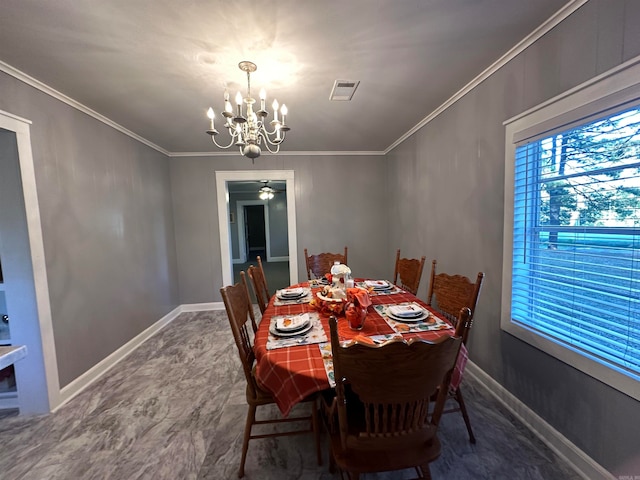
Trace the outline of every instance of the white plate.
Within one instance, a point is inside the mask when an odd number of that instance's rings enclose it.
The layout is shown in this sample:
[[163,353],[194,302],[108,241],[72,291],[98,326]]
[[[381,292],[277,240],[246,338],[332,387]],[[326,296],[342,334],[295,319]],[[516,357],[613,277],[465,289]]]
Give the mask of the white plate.
[[282,332],[288,332],[301,329],[309,323],[310,319],[308,312],[303,314],[294,315],[288,316],[278,316],[275,323],[277,331]]
[[394,287],[393,286],[390,282],[389,282],[385,280],[380,280],[382,281],[365,281],[365,285],[370,288],[372,288],[375,290],[388,290]]
[[344,300],[342,299],[338,299],[334,298],[326,297],[319,292],[317,294],[318,298],[319,298],[322,300],[330,302],[337,302],[335,303],[341,302]]
[[409,304],[399,305],[392,305],[388,307],[389,313],[399,318],[416,318],[422,315],[426,311],[421,307],[413,303]]
[[[277,293],[277,297],[281,300],[297,300],[304,297],[309,293],[309,289],[301,288],[302,289],[292,289],[286,290],[288,289],[279,290]],[[295,290],[295,291],[300,290],[301,292],[294,295],[288,295],[284,292],[290,291],[294,291]]]
[[283,288],[285,289],[278,290],[278,294],[284,296],[299,296],[303,294],[305,290],[303,287],[298,287],[294,288]]
[[399,317],[393,315],[389,312],[387,310],[387,315],[392,319],[396,321],[402,322],[409,323],[417,322],[425,320],[429,318],[429,312],[426,311],[425,310],[421,316],[413,318]]
[[282,332],[275,329],[275,323],[271,325],[269,330],[271,334],[277,337],[291,337],[301,335],[306,333],[310,331],[313,327],[313,322],[309,322],[309,324],[305,327],[300,330],[291,332]]

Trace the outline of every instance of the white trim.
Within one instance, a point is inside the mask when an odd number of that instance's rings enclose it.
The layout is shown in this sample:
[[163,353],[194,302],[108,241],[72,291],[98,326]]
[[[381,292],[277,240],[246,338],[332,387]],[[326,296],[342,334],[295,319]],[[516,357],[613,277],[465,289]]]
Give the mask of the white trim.
[[223,285],[231,285],[233,281],[233,273],[231,253],[231,243],[228,214],[229,210],[229,196],[227,183],[231,181],[262,180],[285,180],[286,184],[288,228],[290,284],[298,284],[298,266],[295,194],[295,175],[293,170],[256,170],[254,171],[215,171],[216,183],[221,256]]
[[553,123],[554,119],[564,122],[571,112],[583,114],[580,108],[588,108],[590,103],[602,108],[600,102],[610,96],[618,94],[621,98],[627,95],[631,98],[636,97],[640,94],[640,55],[590,80],[505,122],[505,169],[504,202],[503,259],[501,311],[500,326],[502,330],[587,374],[635,399],[640,401],[639,375],[602,362],[597,359],[512,320],[511,316],[513,251],[514,195],[514,162],[516,147],[514,136],[523,131],[535,131],[537,125],[543,130]]
[[465,373],[480,383],[492,397],[493,397],[530,430],[555,453],[566,462],[581,476],[586,480],[594,480],[598,479],[615,480],[614,476],[543,419],[470,360],[465,367]]
[[[282,156],[384,156],[388,151],[281,151],[277,154],[264,153],[260,156],[271,156],[275,157]],[[169,152],[168,156],[173,157],[221,157],[236,156],[240,157],[240,153],[236,152],[232,153],[228,151],[225,152],[218,151],[214,152]]]
[[[30,359],[24,359],[21,369],[27,364],[28,371],[33,375],[37,371],[42,371],[44,375],[43,380],[47,385],[42,385],[31,393],[34,397],[46,394],[46,409],[51,409],[59,403],[59,380],[56,355],[44,248],[37,190],[30,136],[30,121],[9,113],[0,110],[0,128],[14,132],[16,137],[25,209],[27,227],[32,264],[35,295],[38,316],[40,343],[32,343]],[[35,413],[41,411],[44,398],[26,398],[26,395],[19,396],[20,410],[26,413]],[[30,362],[37,362],[41,357],[43,364],[37,366]],[[32,393],[41,388],[42,392],[36,396]],[[39,381],[35,376],[29,380],[33,382]],[[37,350],[41,348],[41,356]]]
[[0,61],[0,71],[5,73],[46,94],[84,113],[134,139],[146,145],[167,156],[170,156],[170,152],[113,121],[88,107],[21,71],[4,62]]
[[160,331],[171,322],[183,311],[181,306],[174,309],[159,320],[95,365],[60,390],[60,403],[51,411],[54,412],[83,391],[99,379],[112,368],[134,351],[147,340]]
[[225,310],[224,302],[212,302],[209,303],[184,304],[180,306],[180,313],[189,312],[212,311]]
[[280,256],[276,257],[270,257],[267,259],[269,263],[270,262],[284,262],[289,261],[289,256]]
[[495,62],[487,68],[452,96],[411,129],[399,138],[384,151],[384,155],[388,153],[424,126],[433,120],[481,83],[488,78],[547,33],[554,28],[587,2],[589,0],[573,0],[568,3],[526,37],[513,47]]
[[238,243],[240,263],[244,263],[247,262],[247,254],[245,246],[246,226],[244,211],[244,206],[262,205],[263,209],[265,228],[265,246],[267,259],[269,259],[271,250],[270,241],[271,234],[270,229],[269,210],[267,200],[238,200],[236,203],[236,223],[238,234]]

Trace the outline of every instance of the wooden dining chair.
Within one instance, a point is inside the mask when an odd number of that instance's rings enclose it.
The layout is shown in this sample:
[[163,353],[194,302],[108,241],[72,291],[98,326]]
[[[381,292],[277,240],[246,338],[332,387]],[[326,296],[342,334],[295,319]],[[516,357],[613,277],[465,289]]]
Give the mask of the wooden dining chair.
[[[227,286],[220,289],[233,335],[238,351],[247,384],[246,389],[246,400],[249,408],[247,414],[242,447],[241,461],[238,473],[238,478],[244,476],[244,468],[247,455],[249,440],[254,439],[313,432],[315,436],[318,464],[321,465],[321,453],[320,446],[317,396],[310,397],[304,401],[311,405],[311,413],[307,416],[302,416],[261,420],[256,420],[257,407],[276,403],[273,396],[259,386],[254,375],[255,357],[252,340],[258,330],[244,272],[240,272],[241,282],[231,286]],[[310,422],[310,428],[271,433],[252,434],[252,427],[255,425],[274,424],[286,422],[303,422]]]
[[397,251],[393,283],[415,295],[417,294],[421,279],[426,257],[422,255],[421,259],[417,259],[401,258],[400,253],[400,248]]
[[330,273],[331,268],[336,260],[337,261],[346,265],[348,261],[348,256],[347,258],[348,250],[346,246],[344,248],[344,254],[332,253],[322,253],[314,255],[309,255],[306,247],[304,250],[308,279],[309,281],[313,278],[323,278],[325,274]]
[[257,303],[261,313],[264,314],[265,311],[269,303],[271,297],[266,286],[266,281],[263,274],[263,271],[258,267],[252,265],[248,267],[247,271]]
[[[344,346],[339,342],[336,317],[330,317],[331,342],[336,386],[336,403],[339,428],[330,433],[332,468],[336,465],[352,479],[358,479],[361,473],[378,472],[415,468],[420,478],[430,478],[429,463],[440,455],[441,446],[437,436],[437,426],[446,397],[446,391],[461,343],[461,337],[444,336],[434,342],[418,339],[394,339],[382,344],[351,343]],[[436,391],[440,392],[431,420],[429,416],[430,396]]]
[[[465,307],[469,308],[470,314],[465,326],[460,331],[463,343],[466,345],[473,323],[475,311],[484,276],[484,272],[478,272],[475,283],[467,277],[459,274],[436,273],[437,262],[433,259],[426,303],[445,317],[457,327],[460,311]],[[447,410],[443,413],[461,412],[468,432],[471,443],[476,443],[460,386],[454,391],[449,391],[450,395],[456,402],[458,406]]]
[[262,261],[260,256],[256,256],[256,260],[258,264],[258,266],[261,272],[264,282],[265,291],[267,292],[267,296],[270,297],[267,279],[264,269]]

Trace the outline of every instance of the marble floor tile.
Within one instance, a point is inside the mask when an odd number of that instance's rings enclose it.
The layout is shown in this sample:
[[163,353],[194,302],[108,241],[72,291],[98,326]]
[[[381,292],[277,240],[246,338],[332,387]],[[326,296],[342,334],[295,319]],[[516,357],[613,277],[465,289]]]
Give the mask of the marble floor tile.
[[[5,480],[67,480],[72,479],[135,480],[216,480],[237,478],[243,431],[247,408],[244,398],[245,382],[225,312],[183,313],[164,329],[142,345],[99,380],[53,414],[33,417],[19,417],[13,412],[0,412],[0,479]],[[469,443],[465,426],[459,413],[443,416],[439,434],[443,447],[442,456],[430,466],[434,479],[468,479],[579,480],[579,476],[528,430],[491,398],[483,388],[468,377],[465,381],[465,397],[477,440],[476,446]],[[251,441],[245,470],[247,479],[273,480],[338,479],[340,475],[329,473],[327,439],[323,436],[323,465],[317,465],[312,434]],[[413,470],[364,475],[364,480],[403,480],[414,476]],[[272,410],[265,413],[277,415],[278,411]]]

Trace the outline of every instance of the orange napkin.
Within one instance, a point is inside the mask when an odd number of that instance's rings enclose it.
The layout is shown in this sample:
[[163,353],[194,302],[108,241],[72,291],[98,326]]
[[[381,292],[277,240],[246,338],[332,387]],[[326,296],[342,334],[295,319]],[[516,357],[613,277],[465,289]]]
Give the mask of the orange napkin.
[[372,304],[369,294],[365,289],[359,288],[348,288],[346,292],[347,294],[347,300],[352,302],[358,306],[366,308]]

